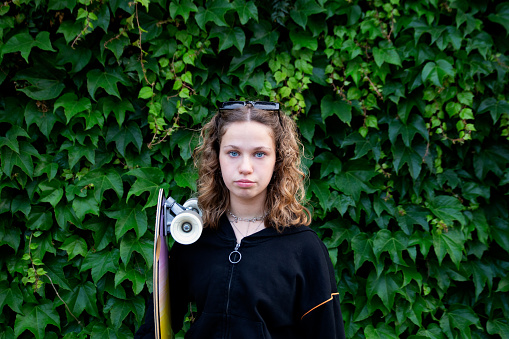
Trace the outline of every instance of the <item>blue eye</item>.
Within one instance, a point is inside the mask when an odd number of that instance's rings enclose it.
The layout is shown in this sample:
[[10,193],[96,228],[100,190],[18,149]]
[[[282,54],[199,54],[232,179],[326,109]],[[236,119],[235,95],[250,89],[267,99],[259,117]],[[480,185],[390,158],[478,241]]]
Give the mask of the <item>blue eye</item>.
[[266,155],[265,154],[264,152],[257,152],[256,154],[255,152],[255,157],[257,158],[261,158]]
[[232,157],[236,157],[240,154],[236,151],[229,151],[228,154]]

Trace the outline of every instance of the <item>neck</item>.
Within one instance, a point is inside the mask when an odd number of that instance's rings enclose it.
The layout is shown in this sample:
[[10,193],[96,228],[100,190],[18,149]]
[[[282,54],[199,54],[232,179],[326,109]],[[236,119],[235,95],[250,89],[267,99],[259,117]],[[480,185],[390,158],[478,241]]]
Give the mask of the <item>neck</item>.
[[232,213],[238,217],[245,218],[249,218],[263,216],[265,212],[265,197],[261,197],[264,199],[258,199],[254,201],[252,200],[248,201],[230,200],[230,204],[229,209]]

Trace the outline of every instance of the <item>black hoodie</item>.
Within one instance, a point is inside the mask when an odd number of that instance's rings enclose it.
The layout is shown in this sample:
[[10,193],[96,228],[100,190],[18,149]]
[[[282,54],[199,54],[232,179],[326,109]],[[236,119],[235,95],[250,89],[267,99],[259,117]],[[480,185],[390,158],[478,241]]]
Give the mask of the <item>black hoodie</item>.
[[333,268],[326,248],[313,230],[306,226],[285,228],[282,234],[270,227],[244,238],[238,247],[234,232],[227,218],[222,216],[218,231],[206,228],[198,241],[190,245],[182,245],[175,243],[170,252],[170,286],[172,322],[175,333],[180,329],[190,301],[197,302],[197,319],[184,338],[215,339],[286,339],[307,338],[334,339],[345,338],[343,321],[340,308]]

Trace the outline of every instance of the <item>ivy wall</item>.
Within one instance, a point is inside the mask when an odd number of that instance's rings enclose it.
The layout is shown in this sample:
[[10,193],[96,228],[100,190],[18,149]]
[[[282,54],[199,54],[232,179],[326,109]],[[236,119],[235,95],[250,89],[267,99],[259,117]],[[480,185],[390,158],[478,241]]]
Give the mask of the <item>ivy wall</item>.
[[191,157],[199,129],[213,114],[219,101],[234,99],[278,100],[298,123],[305,145],[310,176],[308,194],[314,217],[313,227],[327,244],[335,267],[348,338],[509,338],[509,140],[509,2],[490,0],[255,0],[4,0],[0,6],[0,338],[130,338],[144,318],[145,303],[152,289],[153,229],[157,190],[162,187],[181,203],[195,191],[197,177]]

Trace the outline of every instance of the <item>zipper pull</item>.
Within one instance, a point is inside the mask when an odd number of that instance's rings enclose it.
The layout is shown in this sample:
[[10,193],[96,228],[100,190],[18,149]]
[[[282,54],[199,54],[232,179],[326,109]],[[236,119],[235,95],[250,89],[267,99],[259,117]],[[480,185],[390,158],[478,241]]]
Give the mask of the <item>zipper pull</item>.
[[241,261],[242,257],[241,253],[238,250],[240,246],[240,243],[237,243],[234,250],[229,254],[229,259],[230,263],[235,264],[239,263]]

